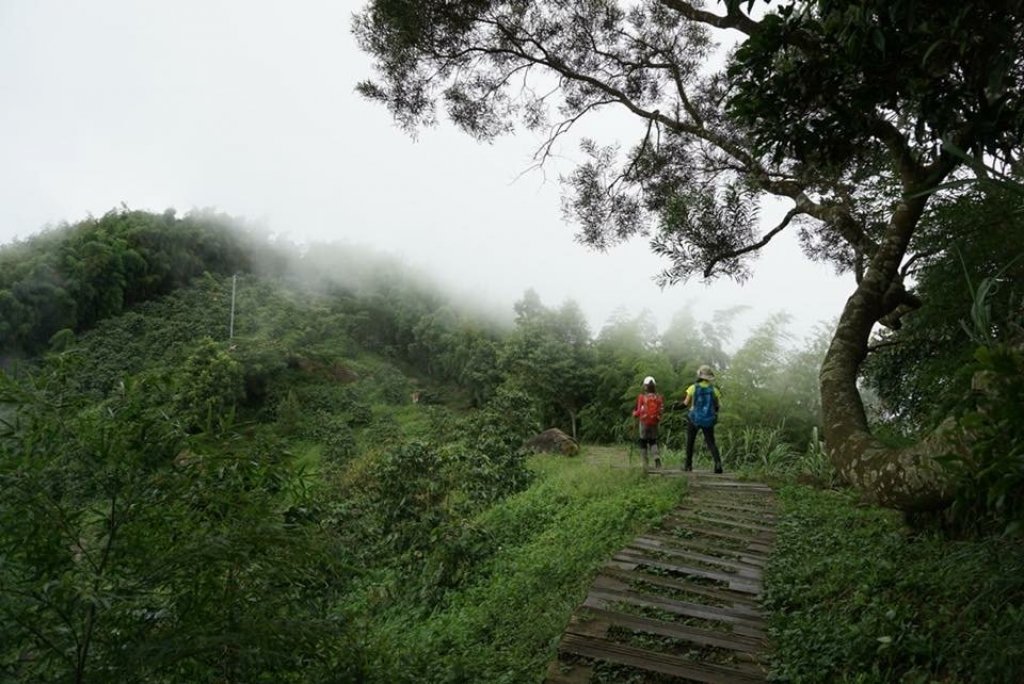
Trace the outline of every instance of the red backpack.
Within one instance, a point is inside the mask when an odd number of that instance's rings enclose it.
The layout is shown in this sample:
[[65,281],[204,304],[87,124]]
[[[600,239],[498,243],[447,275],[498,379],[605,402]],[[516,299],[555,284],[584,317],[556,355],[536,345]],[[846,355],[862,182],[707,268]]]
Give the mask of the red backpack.
[[663,400],[662,396],[655,394],[649,394],[645,393],[638,396],[636,408],[633,414],[646,426],[653,426],[658,424],[662,415]]

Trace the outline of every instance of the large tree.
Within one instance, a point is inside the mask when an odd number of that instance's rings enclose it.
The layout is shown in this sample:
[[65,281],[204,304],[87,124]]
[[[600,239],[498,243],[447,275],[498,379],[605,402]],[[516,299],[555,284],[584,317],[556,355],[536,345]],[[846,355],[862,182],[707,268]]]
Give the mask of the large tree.
[[[898,326],[900,317],[922,304],[903,280],[918,255],[915,236],[929,200],[952,180],[998,165],[1008,169],[1016,163],[1022,128],[1024,0],[872,0],[785,2],[727,0],[714,6],[682,0],[548,0],[371,0],[354,21],[360,45],[375,58],[378,79],[360,84],[361,93],[385,104],[399,123],[410,129],[435,123],[440,102],[453,122],[484,141],[516,129],[516,123],[548,133],[537,157],[543,164],[556,141],[581,119],[609,106],[623,108],[638,119],[637,142],[626,152],[588,140],[581,146],[588,159],[567,177],[566,213],[578,223],[582,242],[600,248],[642,233],[669,263],[661,278],[669,284],[690,276],[748,278],[751,258],[782,231],[797,229],[808,257],[826,260],[855,275],[856,287],[844,308],[820,373],[825,436],[833,461],[846,478],[884,503],[907,509],[933,508],[949,494],[931,457],[949,437],[946,430],[910,449],[890,449],[871,434],[856,382],[875,324]],[[779,224],[763,231],[757,209],[770,196],[784,199],[790,208]],[[735,46],[725,55],[716,40]]]

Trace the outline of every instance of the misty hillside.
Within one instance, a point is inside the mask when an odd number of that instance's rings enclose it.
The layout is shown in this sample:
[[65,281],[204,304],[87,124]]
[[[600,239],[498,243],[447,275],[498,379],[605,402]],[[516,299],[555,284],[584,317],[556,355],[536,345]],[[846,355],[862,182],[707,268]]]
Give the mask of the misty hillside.
[[[217,220],[116,212],[15,245],[2,255],[19,268],[5,271],[5,299],[20,318],[5,318],[9,366],[0,395],[14,431],[3,438],[5,588],[63,576],[61,589],[47,598],[3,593],[0,615],[5,641],[0,664],[15,679],[58,679],[71,671],[110,681],[250,681],[254,672],[272,680],[389,681],[387,634],[431,605],[437,611],[497,572],[501,548],[563,548],[575,514],[592,507],[625,535],[639,519],[672,503],[664,486],[581,481],[572,472],[543,477],[543,463],[528,468],[522,443],[541,428],[542,403],[507,377],[509,332],[461,314],[399,266],[348,253],[332,263],[359,265],[328,280],[313,267],[288,270],[300,253],[254,249],[249,237]],[[551,489],[567,478],[575,492],[552,507]],[[610,552],[615,536],[585,554],[584,561]],[[377,613],[377,643],[368,643],[365,621]],[[529,518],[522,530],[499,522],[508,514]],[[70,268],[100,254],[97,268]],[[154,283],[147,297],[132,289],[139,282]],[[27,645],[37,637],[69,648]],[[567,567],[564,581],[579,582],[584,576]],[[556,630],[557,612],[545,629]],[[37,535],[40,524],[55,534]]]
[[[601,563],[689,495],[680,480],[643,476],[631,412],[642,378],[653,374],[668,408],[661,424],[664,468],[679,469],[686,423],[678,403],[700,364],[714,364],[723,396],[718,438],[727,471],[772,482],[781,502],[778,549],[767,572],[765,603],[772,615],[772,671],[795,680],[815,681],[826,651],[830,668],[860,682],[936,676],[956,682],[982,666],[994,681],[1020,665],[1024,622],[1013,606],[1024,593],[1024,553],[991,537],[951,541],[921,524],[913,534],[893,512],[865,506],[840,481],[821,444],[817,374],[830,331],[800,342],[787,335],[785,314],[766,315],[746,340],[733,339],[734,310],[701,321],[685,310],[662,332],[643,314],[620,313],[594,333],[573,301],[550,307],[528,290],[508,315],[481,315],[397,262],[345,246],[285,246],[220,215],[116,211],[0,248],[0,327],[5,364],[0,377],[0,669],[3,681],[176,682],[519,682],[540,680],[563,628]],[[552,426],[576,437],[582,448],[576,456],[530,453],[525,440]],[[645,681],[622,669],[606,668],[603,681]],[[904,438],[909,425],[888,417],[894,440]],[[875,420],[886,421],[886,397],[874,397]]]

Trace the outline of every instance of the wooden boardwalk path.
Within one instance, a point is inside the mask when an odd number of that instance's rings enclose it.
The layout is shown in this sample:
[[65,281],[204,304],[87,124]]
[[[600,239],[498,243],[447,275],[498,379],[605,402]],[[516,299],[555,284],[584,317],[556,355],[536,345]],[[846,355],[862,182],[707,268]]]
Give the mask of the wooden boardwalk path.
[[581,684],[585,682],[703,682],[715,684],[765,682],[764,664],[765,626],[758,602],[762,587],[762,572],[774,540],[774,498],[771,489],[763,484],[733,480],[728,475],[650,470],[651,475],[689,477],[690,494],[657,528],[634,539],[602,568],[583,603],[576,609],[560,641],[558,658],[550,664],[545,681],[550,684]]

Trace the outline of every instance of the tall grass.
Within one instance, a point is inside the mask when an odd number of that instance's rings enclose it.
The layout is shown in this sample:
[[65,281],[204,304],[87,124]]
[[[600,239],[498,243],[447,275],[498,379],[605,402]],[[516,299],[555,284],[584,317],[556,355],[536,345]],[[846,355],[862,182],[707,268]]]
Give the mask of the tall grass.
[[684,491],[682,482],[642,477],[638,470],[598,467],[573,459],[538,457],[530,464],[538,476],[530,488],[484,511],[472,521],[471,548],[464,550],[479,557],[471,577],[427,615],[404,599],[368,614],[365,629],[363,682],[443,682],[466,681],[518,683],[539,680],[574,607],[581,602],[598,567],[642,528],[653,523],[676,504]]
[[797,480],[827,488],[838,486],[839,476],[826,454],[824,442],[820,439],[817,427],[812,428],[806,447],[800,450],[785,439],[785,425],[745,426],[722,430],[719,442],[725,467],[731,470],[737,470],[752,477],[783,481]]

